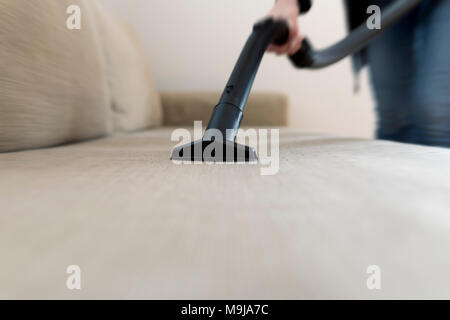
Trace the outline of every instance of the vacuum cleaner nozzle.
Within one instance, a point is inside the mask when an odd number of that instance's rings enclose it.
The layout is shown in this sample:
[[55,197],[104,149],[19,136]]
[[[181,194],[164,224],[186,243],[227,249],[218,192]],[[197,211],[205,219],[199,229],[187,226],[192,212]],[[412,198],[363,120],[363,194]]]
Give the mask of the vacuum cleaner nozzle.
[[258,160],[256,152],[253,148],[230,141],[210,140],[211,141],[203,140],[198,140],[191,143],[174,148],[172,155],[171,160],[183,161],[221,162],[230,163],[246,163],[257,162]]

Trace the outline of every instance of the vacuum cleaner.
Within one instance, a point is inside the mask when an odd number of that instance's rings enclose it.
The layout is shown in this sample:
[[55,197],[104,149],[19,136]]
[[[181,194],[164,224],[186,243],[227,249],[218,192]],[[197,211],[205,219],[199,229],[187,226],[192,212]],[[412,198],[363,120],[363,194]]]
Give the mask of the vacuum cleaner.
[[[253,30],[243,49],[219,101],[214,110],[204,135],[202,139],[173,149],[171,159],[183,161],[226,162],[240,163],[257,162],[257,153],[253,148],[236,143],[235,139],[242,120],[245,106],[258,69],[262,59],[269,45],[273,43],[281,45],[287,42],[289,37],[289,28],[286,21],[267,18],[254,25]],[[357,52],[365,47],[377,36],[392,26],[420,4],[423,0],[398,0],[382,11],[381,18],[381,29],[369,29],[364,23],[342,40],[335,44],[322,50],[315,50],[309,40],[305,38],[299,51],[289,58],[296,68],[317,69],[323,68],[333,64],[348,56]]]

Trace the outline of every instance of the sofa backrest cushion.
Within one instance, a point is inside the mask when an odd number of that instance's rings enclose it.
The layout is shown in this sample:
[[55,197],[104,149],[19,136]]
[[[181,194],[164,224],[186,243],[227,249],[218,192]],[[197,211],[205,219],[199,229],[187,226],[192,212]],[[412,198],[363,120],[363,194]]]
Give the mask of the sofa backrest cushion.
[[[95,22],[92,16],[92,10],[88,10],[90,0],[63,0],[59,1],[49,0],[30,1],[22,0],[0,0],[0,151],[11,151],[37,147],[43,147],[101,136],[109,133],[111,127],[108,117],[108,99],[105,75],[102,71],[102,52],[97,39]],[[72,4],[80,5],[83,14],[81,30],[69,30],[66,26],[66,8]]]
[[96,19],[105,59],[105,73],[108,84],[114,132],[135,130],[162,125],[162,111],[160,98],[152,78],[149,66],[139,40],[134,30],[109,11],[103,9],[96,1],[92,3],[96,8]]
[[[144,56],[138,47],[136,39],[129,36],[131,31],[116,19],[110,18],[94,0],[0,0],[0,152],[4,152],[52,146],[104,136],[113,133],[117,130],[134,130],[160,124],[161,115],[159,97],[154,87]],[[65,23],[68,18],[67,8],[72,5],[78,5],[81,10],[81,30],[70,30]]]
[[[213,109],[220,99],[222,92],[200,91],[188,91],[184,92],[160,92],[162,102],[165,126],[192,126],[194,121],[202,121],[204,126],[208,125]],[[281,93],[264,91],[253,91],[250,95],[246,105],[242,123],[242,126],[288,126],[289,101],[287,96]]]

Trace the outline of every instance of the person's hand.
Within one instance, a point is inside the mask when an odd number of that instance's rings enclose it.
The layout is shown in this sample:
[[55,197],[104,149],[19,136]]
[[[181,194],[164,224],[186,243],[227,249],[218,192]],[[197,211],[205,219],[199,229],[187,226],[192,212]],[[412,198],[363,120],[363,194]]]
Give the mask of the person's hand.
[[272,9],[267,16],[277,19],[283,19],[288,22],[290,31],[289,35],[289,39],[287,43],[281,46],[273,44],[270,45],[268,49],[269,52],[274,52],[279,55],[286,54],[292,55],[296,53],[300,48],[304,37],[300,34],[298,24],[298,17],[300,10],[298,0],[278,0]]

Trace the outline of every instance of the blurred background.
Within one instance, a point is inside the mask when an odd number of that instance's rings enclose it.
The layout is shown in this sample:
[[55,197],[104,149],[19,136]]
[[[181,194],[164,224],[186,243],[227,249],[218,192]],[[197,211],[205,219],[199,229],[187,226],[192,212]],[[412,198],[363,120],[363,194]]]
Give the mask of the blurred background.
[[[254,22],[264,16],[273,6],[275,0],[102,0],[102,3],[130,23],[139,33],[148,57],[159,90],[168,91],[191,90],[222,90],[229,76]],[[373,137],[374,123],[373,100],[371,96],[366,69],[360,76],[360,92],[354,94],[354,79],[349,58],[327,69],[318,71],[300,71],[293,68],[285,57],[266,55],[260,69],[254,85],[254,90],[266,90],[286,93],[291,101],[290,126],[311,132],[320,132],[367,138]],[[341,38],[346,34],[345,17],[342,0],[316,1],[311,11],[300,18],[300,28],[313,42],[316,47],[320,48],[328,45]]]

